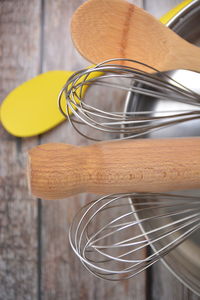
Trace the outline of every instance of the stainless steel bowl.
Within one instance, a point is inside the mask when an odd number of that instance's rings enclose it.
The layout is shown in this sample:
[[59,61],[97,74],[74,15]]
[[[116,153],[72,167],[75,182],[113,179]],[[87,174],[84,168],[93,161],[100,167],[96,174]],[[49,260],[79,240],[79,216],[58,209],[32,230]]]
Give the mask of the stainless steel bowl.
[[[192,235],[190,238],[175,249],[162,260],[163,262],[174,275],[184,284],[196,294],[200,295],[200,231]],[[189,4],[174,17],[169,22],[167,25],[185,39],[192,43],[200,46],[200,0],[196,0]],[[186,106],[179,103],[172,107],[172,101],[165,101],[153,99],[146,101],[145,96],[138,96],[132,93],[130,93],[127,97],[125,112],[136,111],[150,110],[154,109],[155,113],[162,110],[179,109],[183,110]],[[200,120],[195,120],[163,129],[145,136],[145,138],[160,138],[169,137],[192,136],[200,136]],[[180,71],[174,71],[172,76],[176,81],[186,76]],[[155,226],[165,225],[158,222],[157,220],[157,224],[149,224],[141,229],[145,232]],[[200,191],[184,191],[183,194],[200,195]],[[193,84],[193,79],[187,78],[187,82],[191,88]],[[194,88],[200,92],[200,75],[196,74],[199,76],[199,85]],[[154,252],[163,246],[158,244],[156,249],[152,247]],[[138,215],[138,218],[146,217],[143,215]]]

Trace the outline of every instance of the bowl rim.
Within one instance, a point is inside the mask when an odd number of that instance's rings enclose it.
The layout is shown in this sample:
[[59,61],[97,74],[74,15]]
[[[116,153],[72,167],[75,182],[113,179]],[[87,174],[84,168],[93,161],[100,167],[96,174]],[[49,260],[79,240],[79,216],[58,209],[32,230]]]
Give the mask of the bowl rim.
[[[200,0],[193,0],[188,3],[187,2],[183,8],[181,4],[184,4],[185,1],[178,5],[181,5],[181,9],[175,14],[172,12],[176,9],[172,9],[172,10],[168,12],[170,17],[165,24],[169,28],[173,29],[180,19],[181,18],[188,14],[188,12],[193,10],[196,6],[200,4]],[[191,291],[198,296],[200,296],[200,288],[199,291],[198,291],[191,287],[189,283],[185,281],[185,279],[181,277],[176,273],[174,269],[172,269],[170,265],[166,262],[164,258],[160,259],[160,260],[163,264],[179,281],[180,282]],[[125,102],[124,109],[124,113],[125,115],[128,110],[128,109],[130,101],[130,95],[128,94]],[[132,209],[134,212],[134,205],[131,198],[129,196],[129,201]],[[146,235],[145,229],[143,227],[139,222],[139,225],[143,233]],[[155,246],[151,245],[152,250],[155,252],[158,251],[153,247]],[[139,216],[135,213],[136,218],[139,220]]]

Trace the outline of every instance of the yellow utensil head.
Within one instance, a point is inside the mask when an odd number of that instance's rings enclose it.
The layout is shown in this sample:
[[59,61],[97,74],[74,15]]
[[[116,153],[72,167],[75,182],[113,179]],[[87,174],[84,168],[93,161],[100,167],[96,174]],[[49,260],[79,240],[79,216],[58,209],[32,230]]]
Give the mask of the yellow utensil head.
[[57,99],[60,91],[73,72],[69,71],[50,71],[39,75],[30,80],[25,82],[13,90],[4,100],[2,104],[0,113],[1,115],[1,121],[6,130],[13,135],[20,137],[28,137],[40,134],[54,127],[66,119],[59,110],[57,103]]

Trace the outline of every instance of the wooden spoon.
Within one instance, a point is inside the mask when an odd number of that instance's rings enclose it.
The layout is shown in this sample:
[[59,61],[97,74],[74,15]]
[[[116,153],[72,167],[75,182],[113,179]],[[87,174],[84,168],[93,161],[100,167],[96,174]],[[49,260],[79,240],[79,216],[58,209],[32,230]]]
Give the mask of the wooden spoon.
[[105,60],[113,58],[125,58],[137,60],[147,64],[161,71],[166,71],[174,69],[188,69],[196,71],[200,71],[200,49],[186,41],[180,37],[147,12],[140,8],[123,0],[89,0],[77,9],[73,16],[71,24],[71,32],[74,43],[79,52],[87,59],[93,63],[98,63]]
[[35,196],[46,199],[59,199],[83,192],[90,192],[100,194],[135,192],[160,192],[176,190],[195,189],[200,188],[200,138],[181,138],[177,139],[144,139],[104,142],[87,146],[78,147],[70,145],[53,143],[38,146],[30,150],[28,154],[29,159],[28,166],[28,178],[30,189]]

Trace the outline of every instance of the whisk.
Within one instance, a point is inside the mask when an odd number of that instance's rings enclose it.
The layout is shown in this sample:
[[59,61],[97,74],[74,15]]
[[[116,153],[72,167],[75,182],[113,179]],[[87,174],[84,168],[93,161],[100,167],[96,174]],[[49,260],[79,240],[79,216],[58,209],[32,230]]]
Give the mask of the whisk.
[[[85,267],[98,277],[114,281],[133,277],[167,255],[171,251],[185,241],[189,236],[200,228],[200,197],[158,193],[124,193],[108,195],[88,204],[80,210],[74,219],[69,232],[69,237],[72,248]],[[81,135],[93,140],[97,140],[96,136],[92,137],[83,133],[78,126],[83,124],[97,130],[112,134],[119,139],[129,139],[142,136],[161,128],[200,118],[200,95],[174,80],[169,76],[145,64],[136,61],[123,59],[112,59],[99,64],[89,69],[81,70],[72,76],[61,91],[58,102],[61,111],[69,120],[72,125]],[[109,112],[87,104],[81,89],[85,86],[95,85],[119,89],[132,93],[148,96],[152,98],[184,103],[191,106],[190,109],[175,111],[164,111],[156,112],[152,111],[126,112]],[[63,92],[65,93],[66,103],[66,111],[62,111],[61,100]],[[147,72],[140,70],[140,66],[145,67]],[[130,68],[130,61],[134,66]],[[153,251],[149,252],[150,246]],[[77,95],[80,95],[77,102]]]
[[[83,264],[88,270],[98,277],[114,281],[133,277],[167,255],[171,251],[185,241],[189,236],[200,228],[200,198],[196,196],[175,195],[175,194],[132,193],[130,194],[108,195],[90,203],[83,207],[78,213],[74,219],[69,232],[69,237],[72,248]],[[149,251],[149,245],[153,251]]]
[[[92,140],[98,140],[96,136],[89,136],[83,132],[83,125],[91,127],[96,131],[99,130],[109,134],[115,138],[119,134],[121,139],[133,138],[142,136],[153,131],[180,123],[200,118],[200,95],[179,83],[166,74],[159,71],[152,67],[137,61],[125,59],[110,59],[99,64],[91,68],[81,70],[72,75],[65,85],[60,93],[58,101],[59,107],[64,116],[68,118],[73,127],[82,135]],[[120,89],[126,92],[133,92],[137,94],[149,96],[147,99],[152,99],[152,98],[184,103],[192,107],[177,111],[164,111],[156,112],[154,111],[114,112],[105,111],[100,108],[88,104],[84,95],[83,90],[84,86],[91,86],[102,86],[106,88],[111,88]],[[63,92],[65,94],[66,102],[65,112],[61,104]],[[147,71],[140,70],[141,66],[146,69]],[[133,68],[129,65],[133,62]],[[72,116],[69,112],[73,112]],[[80,130],[79,124],[82,126]]]
[[[124,193],[105,196],[85,206],[76,216],[71,227],[69,237],[73,249],[87,269],[99,277],[111,280],[127,279],[137,274],[162,258],[181,243],[200,227],[200,198],[196,197],[180,195],[152,193],[142,193],[146,191],[167,191],[171,187],[175,187],[174,182],[178,180],[178,187],[185,185],[183,180],[189,179],[190,186],[197,187],[199,183],[199,151],[198,140],[194,140],[195,149],[192,140],[168,141],[166,155],[163,141],[146,142],[141,148],[142,141],[138,141],[140,145],[135,148],[131,141],[123,141],[117,146],[119,142],[77,148],[60,144],[44,145],[30,151],[30,185],[36,196],[44,196],[48,199],[62,198],[78,192],[88,191],[107,192],[119,191]],[[132,138],[140,136],[157,129],[193,119],[200,118],[200,95],[178,83],[166,75],[146,65],[150,73],[125,65],[126,60],[121,60],[122,64],[114,64],[114,60],[110,60],[89,69],[82,70],[71,76],[59,95],[59,108],[77,131],[87,137],[77,126],[84,124],[98,130],[116,135],[120,134],[124,138]],[[95,85],[118,88],[130,92],[146,95],[157,98],[168,99],[191,105],[191,110],[175,112],[160,112],[156,116],[152,111],[128,113],[118,112],[107,112],[86,103],[82,91],[85,86]],[[188,153],[184,152],[181,145],[187,145],[194,153],[188,167]],[[62,111],[61,101],[64,92],[67,100],[66,111]],[[172,148],[178,142],[178,151],[173,152]],[[138,193],[126,193],[133,191],[133,182]],[[153,253],[147,254],[149,246],[153,249]],[[147,159],[147,165],[144,169],[144,160]],[[152,177],[154,177],[154,184],[152,189]],[[132,153],[137,153],[136,157],[132,157]],[[191,173],[195,177],[191,181]],[[151,144],[157,143],[152,149]],[[88,137],[95,140],[97,137]],[[186,170],[184,160],[187,162]],[[162,190],[160,179],[163,184]],[[195,156],[194,163],[191,162]]]

